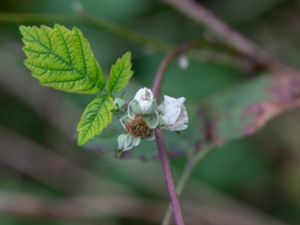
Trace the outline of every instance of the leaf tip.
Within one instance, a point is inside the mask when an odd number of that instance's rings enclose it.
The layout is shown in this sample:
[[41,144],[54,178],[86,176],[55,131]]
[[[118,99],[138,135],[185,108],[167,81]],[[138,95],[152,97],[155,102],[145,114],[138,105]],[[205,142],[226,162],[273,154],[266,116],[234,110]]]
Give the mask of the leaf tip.
[[19,30],[22,35],[24,36],[26,31],[27,31],[29,27],[24,25],[20,25],[22,26],[19,26]]
[[78,145],[81,146],[85,145],[87,142],[82,139],[83,138],[78,137],[77,142]]
[[126,51],[128,52],[125,52],[124,56],[127,57],[131,59],[132,55],[131,51]]

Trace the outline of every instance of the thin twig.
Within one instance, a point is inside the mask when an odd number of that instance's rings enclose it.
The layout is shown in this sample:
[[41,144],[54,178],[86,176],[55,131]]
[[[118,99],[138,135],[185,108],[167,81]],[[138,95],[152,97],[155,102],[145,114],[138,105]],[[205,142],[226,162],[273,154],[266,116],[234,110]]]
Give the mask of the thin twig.
[[168,51],[175,47],[173,45],[155,38],[153,38],[131,29],[114,23],[99,17],[95,17],[86,14],[78,15],[44,14],[24,13],[0,13],[0,23],[6,23],[29,24],[38,24],[59,23],[57,22],[71,24],[69,23],[84,24],[114,34],[122,38],[127,40],[141,45],[146,47],[150,47],[164,51]]
[[[146,48],[150,48],[157,51],[168,52],[176,48],[176,45],[144,34],[138,31],[133,30],[129,28],[104,19],[100,17],[96,17],[85,13],[75,15],[47,14],[23,13],[0,13],[0,24],[16,23],[17,24],[49,24],[53,23],[74,24],[83,24],[114,35],[130,42],[137,44]],[[213,62],[219,64],[223,64],[240,68],[240,69],[255,70],[256,66],[251,59],[243,57],[240,53],[228,45],[213,42],[205,41],[208,46],[206,47],[219,47],[226,52],[226,60],[215,57],[200,56],[197,51],[188,55],[192,59]]]
[[158,101],[160,98],[161,92],[161,88],[163,81],[165,75],[171,64],[176,58],[182,54],[184,54],[188,51],[194,48],[199,47],[209,47],[220,48],[225,47],[224,45],[207,41],[196,40],[192,40],[181,44],[167,55],[163,60],[160,65],[155,78],[152,90]]
[[280,62],[276,59],[267,53],[266,51],[244,36],[230,27],[211,12],[200,4],[192,0],[184,0],[186,1],[178,0],[163,0],[188,17],[192,19],[196,22],[204,25],[222,38],[225,42],[229,44],[237,50],[246,55],[251,59],[256,61],[263,66],[268,68],[272,70],[287,69],[291,70],[292,69]]

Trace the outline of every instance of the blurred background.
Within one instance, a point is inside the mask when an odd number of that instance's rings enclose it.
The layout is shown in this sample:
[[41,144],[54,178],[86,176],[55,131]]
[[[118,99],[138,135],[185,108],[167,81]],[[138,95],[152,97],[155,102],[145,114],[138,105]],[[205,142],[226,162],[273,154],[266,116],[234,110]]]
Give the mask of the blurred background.
[[[80,21],[77,17],[80,3],[69,0],[1,0],[0,5],[0,188],[0,225],[25,225],[46,224],[57,225],[102,224],[109,225],[142,224],[160,224],[168,201],[164,180],[159,161],[140,159],[136,157],[124,160],[117,159],[112,151],[101,155],[100,151],[79,149],[76,145],[76,125],[84,108],[93,97],[64,93],[41,87],[22,63],[25,57],[22,51],[21,35],[18,30],[20,24],[45,24],[52,26],[55,22],[71,27],[78,26],[89,40],[104,70],[108,73],[112,63],[127,50],[132,51],[135,75],[131,84],[126,93],[127,98],[131,98],[138,88],[142,86],[150,87],[159,64],[166,52],[162,49],[157,49],[130,41],[99,27]],[[182,197],[182,203],[187,224],[226,224],[230,225],[259,224],[300,224],[300,140],[298,136],[300,129],[300,110],[294,110],[276,117],[265,127],[253,135],[232,141],[208,153],[195,170]],[[296,67],[300,65],[300,2],[296,0],[229,0],[225,1],[211,0],[198,0],[225,21],[283,61]],[[159,1],[133,0],[83,0],[81,4],[87,15],[123,26],[160,40],[167,44],[178,44],[186,40],[209,38],[213,34]],[[183,69],[176,63],[172,66],[164,86],[164,93],[173,96],[186,96],[190,105],[204,101],[210,96],[250,79],[252,74],[228,63],[215,63],[209,60],[191,60],[187,69]],[[185,157],[172,159],[171,163],[177,180],[180,175],[186,162]],[[111,131],[105,134],[107,149],[114,150],[116,146],[115,132]],[[31,16],[36,14],[44,16],[42,18]],[[25,18],[23,12],[30,16]],[[190,145],[183,142],[181,146]]]

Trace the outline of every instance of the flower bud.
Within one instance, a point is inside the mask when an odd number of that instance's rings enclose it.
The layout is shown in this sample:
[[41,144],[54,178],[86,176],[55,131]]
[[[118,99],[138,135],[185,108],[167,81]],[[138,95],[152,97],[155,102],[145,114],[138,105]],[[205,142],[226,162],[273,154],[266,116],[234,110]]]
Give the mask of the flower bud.
[[135,108],[132,108],[134,112],[135,111],[139,111],[140,109],[141,114],[150,114],[154,112],[156,108],[156,103],[155,99],[151,90],[146,88],[142,88],[138,90],[134,98],[132,107],[136,107],[133,105],[136,104],[139,106]]
[[179,98],[177,99],[172,97],[166,96],[164,96],[164,101],[158,108],[161,113],[162,113],[162,123],[164,128],[171,131],[178,131],[186,129],[188,126],[188,117],[186,109],[184,105],[185,99],[184,97]]

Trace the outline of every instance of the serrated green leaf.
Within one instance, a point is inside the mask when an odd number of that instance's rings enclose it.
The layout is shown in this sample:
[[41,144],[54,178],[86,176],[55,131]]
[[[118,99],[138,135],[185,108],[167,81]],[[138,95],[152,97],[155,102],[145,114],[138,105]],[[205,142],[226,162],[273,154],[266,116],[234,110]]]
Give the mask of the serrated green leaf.
[[101,134],[101,133],[106,127],[112,123],[113,107],[113,99],[111,96],[107,95],[105,96],[99,96],[94,99],[86,108],[83,114],[77,127],[78,137],[78,143],[79,145],[83,145],[85,144],[96,136]]
[[108,89],[111,93],[115,93],[120,91],[124,89],[127,85],[129,81],[133,74],[132,67],[131,58],[131,54],[130,52],[126,52],[122,57],[118,59],[114,65],[112,66],[109,78],[108,85]]
[[24,63],[31,71],[33,76],[39,80],[41,85],[51,87],[58,90],[62,90],[68,92],[87,94],[96,94],[103,90],[105,84],[104,75],[93,53],[88,41],[83,35],[79,29],[75,28],[70,30],[63,26],[55,24],[54,29],[46,26],[36,27],[35,26],[31,27],[21,26],[20,30],[23,36],[23,40],[24,46],[23,50],[27,57]]

